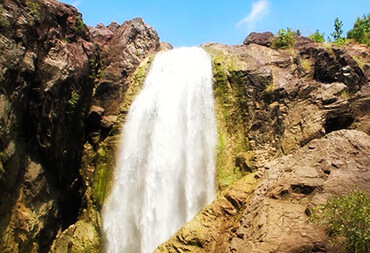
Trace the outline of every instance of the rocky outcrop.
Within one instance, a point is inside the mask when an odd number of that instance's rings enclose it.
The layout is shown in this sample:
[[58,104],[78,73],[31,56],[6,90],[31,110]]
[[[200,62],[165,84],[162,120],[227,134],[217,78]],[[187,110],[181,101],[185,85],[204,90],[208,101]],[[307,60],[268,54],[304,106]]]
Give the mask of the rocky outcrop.
[[[0,49],[0,189],[2,193],[0,197],[0,252],[47,252],[52,244],[52,251],[62,252],[69,248],[76,251],[87,250],[91,252],[101,250],[100,215],[94,201],[94,190],[100,186],[94,179],[105,168],[100,165],[114,163],[113,157],[107,157],[99,148],[99,142],[109,135],[111,130],[118,134],[121,122],[115,122],[125,94],[141,61],[158,50],[160,45],[158,36],[154,30],[140,19],[129,20],[122,25],[114,23],[107,27],[100,25],[89,30],[83,23],[81,14],[73,7],[53,0],[39,1],[0,1]],[[93,162],[86,165],[86,153],[90,146],[85,141],[90,139],[94,145],[89,154]],[[94,134],[99,136],[97,141],[92,141]],[[114,148],[110,146],[106,150],[113,153]]]
[[[212,55],[215,87],[216,114],[218,123],[218,174],[219,188],[222,189],[236,179],[256,169],[268,161],[282,154],[288,154],[294,150],[306,144],[313,139],[321,137],[330,132],[347,128],[358,129],[369,133],[369,120],[366,112],[367,108],[369,83],[363,69],[357,63],[351,55],[351,48],[337,48],[329,49],[308,41],[304,43],[298,43],[295,48],[288,50],[276,50],[255,44],[228,46],[214,43],[201,45]],[[340,58],[333,62],[334,69],[338,69],[336,76],[340,79],[325,80],[317,77],[321,75],[321,64],[323,55],[331,54],[332,50],[340,52]],[[369,54],[369,48],[361,48],[365,55]],[[347,74],[338,70],[343,68],[349,70]]]
[[68,249],[77,252],[85,251],[92,252],[101,252],[103,248],[100,211],[106,197],[109,193],[114,169],[118,152],[121,129],[131,103],[143,84],[145,77],[154,54],[160,50],[166,50],[170,45],[161,46],[158,35],[153,28],[143,22],[139,17],[120,25],[113,23],[106,27],[101,24],[94,28],[90,28],[93,40],[99,48],[98,61],[94,63],[96,70],[94,77],[95,87],[91,105],[86,121],[86,141],[82,150],[82,157],[79,171],[81,176],[84,193],[77,222],[71,225],[65,230],[58,234],[51,248],[51,252],[64,252]]
[[2,218],[0,228],[0,251],[11,252],[47,251],[58,230],[64,228],[76,220],[82,196],[78,190],[81,185],[81,180],[78,172],[85,130],[85,119],[90,103],[94,82],[89,76],[92,70],[90,62],[96,59],[96,49],[90,38],[87,28],[82,22],[81,16],[76,9],[55,1],[15,1],[1,1],[2,11],[1,15],[0,42],[1,51],[0,62],[0,98],[1,104],[0,119],[1,197],[0,214]]
[[143,22],[142,18],[136,18],[126,22],[121,26],[115,23],[105,27],[101,23],[95,28],[90,28],[93,39],[97,42],[100,47],[100,53],[99,72],[96,80],[97,84],[95,89],[94,98],[94,104],[103,107],[106,115],[116,114],[120,106],[124,99],[124,95],[128,87],[130,78],[135,69],[139,66],[140,62],[149,55],[158,51],[160,46],[159,38],[155,30]]
[[[213,63],[215,104],[218,128],[217,167],[217,177],[219,190],[223,191],[218,199],[199,213],[194,219],[158,248],[156,252],[176,252],[181,251],[204,252],[337,252],[341,249],[330,248],[325,230],[307,222],[310,206],[324,203],[331,196],[342,196],[355,187],[369,193],[369,173],[367,168],[369,148],[369,120],[368,116],[369,92],[369,84],[363,68],[352,60],[351,47],[336,49],[341,51],[341,58],[350,60],[333,63],[338,74],[347,80],[342,79],[320,80],[317,67],[321,64],[322,56],[331,50],[308,41],[303,41],[290,50],[276,50],[253,43],[241,46],[229,46],[218,44],[206,44],[202,45],[211,55]],[[362,48],[364,56],[370,53],[368,48]],[[345,76],[339,68],[350,69]],[[357,129],[362,131],[350,131],[341,129]]]
[[[168,241],[160,246],[156,252],[176,252],[180,251],[199,252],[337,252],[339,249],[332,248],[328,243],[328,239],[324,229],[308,222],[309,209],[314,205],[322,204],[331,197],[344,195],[354,188],[370,193],[370,174],[367,166],[370,153],[370,137],[363,132],[355,130],[339,130],[331,133],[322,138],[313,140],[292,154],[274,160],[265,164],[254,177],[248,176],[243,178],[210,205],[204,209],[189,223]],[[256,180],[261,177],[255,187]]]
[[247,36],[243,42],[246,45],[253,43],[254,44],[270,47],[273,40],[274,36],[271,32],[267,32],[261,33],[252,32]]

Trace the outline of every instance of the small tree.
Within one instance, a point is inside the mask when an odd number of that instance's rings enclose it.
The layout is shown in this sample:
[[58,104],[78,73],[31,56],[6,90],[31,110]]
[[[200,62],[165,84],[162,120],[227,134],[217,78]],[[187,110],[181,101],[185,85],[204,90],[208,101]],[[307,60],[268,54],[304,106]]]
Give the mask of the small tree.
[[344,44],[345,40],[346,39],[342,37],[343,32],[342,28],[343,24],[343,22],[338,19],[340,18],[337,17],[334,22],[334,27],[335,31],[330,35],[334,38],[334,41],[339,45],[340,45]]
[[364,193],[357,190],[353,190],[345,196],[328,200],[326,204],[315,207],[310,218],[310,221],[318,223],[321,225],[327,225],[331,244],[344,248],[347,252],[358,253],[367,253],[370,249],[370,198]]
[[289,48],[294,44],[295,38],[294,39],[295,34],[292,30],[291,28],[287,28],[287,30],[283,29],[281,29],[277,32],[276,36],[272,42],[272,47],[275,48],[281,49],[285,49]]
[[365,44],[370,45],[370,13],[366,15],[365,16],[364,14],[362,18],[357,18],[356,22],[354,24],[353,29],[349,30],[347,34],[347,38],[349,39],[353,39],[361,43]]
[[316,32],[312,34],[308,37],[311,38],[314,42],[321,43],[325,42],[324,35],[324,33],[320,33],[318,29],[315,31]]

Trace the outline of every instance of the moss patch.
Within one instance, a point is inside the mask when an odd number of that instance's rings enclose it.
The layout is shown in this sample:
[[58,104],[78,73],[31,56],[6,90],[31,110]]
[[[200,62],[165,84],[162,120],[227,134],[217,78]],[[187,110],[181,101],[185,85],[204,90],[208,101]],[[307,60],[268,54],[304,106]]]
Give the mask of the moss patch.
[[217,186],[219,191],[221,191],[241,178],[243,174],[235,164],[235,160],[236,156],[239,152],[247,150],[249,146],[247,138],[247,129],[246,125],[247,121],[246,115],[247,115],[246,87],[245,83],[246,73],[240,70],[241,62],[238,56],[229,54],[227,52],[210,47],[204,49],[211,55],[214,83],[214,92],[218,139],[217,140],[217,167],[216,171],[217,175]]
[[106,197],[110,191],[111,184],[110,183],[112,178],[113,170],[113,156],[112,151],[107,148],[107,146],[101,146],[98,150],[96,154],[95,161],[95,170],[93,175],[92,186],[92,198],[99,208],[101,208],[103,204]]
[[310,60],[308,59],[302,59],[300,63],[300,64],[302,68],[305,72],[310,72],[312,69],[312,65]]

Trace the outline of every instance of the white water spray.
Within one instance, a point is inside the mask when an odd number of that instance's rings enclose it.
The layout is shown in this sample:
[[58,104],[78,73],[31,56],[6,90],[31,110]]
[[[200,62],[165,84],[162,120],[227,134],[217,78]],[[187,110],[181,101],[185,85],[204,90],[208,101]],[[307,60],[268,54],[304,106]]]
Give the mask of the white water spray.
[[215,175],[214,150],[216,143],[216,135],[214,106],[212,90],[212,74],[210,56],[201,48],[181,48],[159,54],[155,57],[141,93],[137,97],[131,107],[123,130],[118,165],[116,169],[112,191],[103,209],[103,228],[105,232],[107,241],[107,252],[147,253],[152,251],[194,217],[200,209],[211,202],[215,196]]

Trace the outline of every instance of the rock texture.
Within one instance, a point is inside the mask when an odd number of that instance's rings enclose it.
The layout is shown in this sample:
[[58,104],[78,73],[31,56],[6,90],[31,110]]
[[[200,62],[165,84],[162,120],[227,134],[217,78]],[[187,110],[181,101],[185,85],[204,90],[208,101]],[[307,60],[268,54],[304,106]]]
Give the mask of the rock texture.
[[[255,170],[266,162],[282,154],[287,154],[304,145],[313,139],[322,137],[327,133],[341,129],[349,128],[362,130],[369,134],[369,117],[367,112],[369,100],[368,91],[369,87],[368,78],[361,67],[351,55],[351,48],[327,48],[308,41],[304,43],[296,43],[296,47],[289,50],[276,50],[256,44],[229,46],[214,43],[201,45],[212,55],[215,87],[216,112],[217,116],[219,137],[218,150],[218,172],[219,188],[222,189],[230,183],[230,179],[235,179],[232,175],[243,174]],[[332,71],[337,78],[325,79],[326,74],[322,74],[323,55],[331,55],[333,62]],[[369,55],[369,48],[361,48],[363,55]]]
[[159,38],[155,30],[143,22],[142,18],[136,18],[126,22],[121,26],[115,23],[113,23],[107,27],[101,24],[94,28],[90,28],[93,39],[97,42],[100,47],[100,65],[97,82],[94,95],[94,104],[100,106],[105,109],[105,114],[109,115],[117,113],[120,106],[124,99],[124,95],[129,85],[130,77],[141,61],[149,55],[158,51],[160,46]]
[[199,213],[194,220],[186,225],[168,241],[160,246],[156,252],[282,252],[340,252],[340,249],[331,248],[324,229],[308,222],[309,208],[315,205],[324,203],[330,197],[344,195],[354,188],[370,193],[370,174],[368,169],[370,150],[370,137],[363,132],[355,130],[339,130],[331,133],[322,138],[313,140],[292,154],[279,158],[267,163],[260,170],[256,176],[261,178],[255,188],[253,179],[245,177],[210,205]]
[[76,9],[54,1],[1,1],[2,10],[1,17],[4,22],[0,30],[0,81],[1,85],[0,90],[0,153],[1,163],[0,181],[1,197],[0,214],[2,218],[0,228],[0,251],[11,252],[47,251],[58,230],[62,229],[74,222],[77,216],[82,196],[78,190],[81,185],[81,181],[78,171],[85,131],[84,122],[91,99],[94,82],[89,76],[92,70],[90,64],[96,57],[96,49],[90,38],[87,28],[81,21],[81,16]]
[[[328,245],[325,230],[307,223],[308,207],[326,201],[330,196],[342,195],[355,186],[369,193],[370,83],[370,49],[362,45],[348,45],[341,47],[313,43],[310,39],[298,36],[293,48],[286,50],[277,50],[270,48],[272,33],[250,34],[242,45],[228,46],[214,43],[201,46],[212,56],[214,79],[214,91],[218,130],[217,161],[218,198],[168,241],[159,247],[158,252],[340,252]],[[103,250],[100,210],[109,191],[122,126],[131,103],[141,88],[155,52],[172,49],[171,44],[160,42],[156,31],[137,17],[121,25],[114,23],[107,26],[85,27],[80,13],[74,7],[52,0],[0,0],[0,252],[99,252]]]
[[[118,135],[121,122],[115,122],[124,97],[136,70],[142,60],[158,50],[160,45],[158,36],[154,30],[140,19],[135,19],[120,25],[114,23],[107,27],[100,25],[96,28],[89,29],[83,23],[81,14],[73,7],[53,0],[37,1],[0,0],[0,135],[0,191],[0,252],[47,252],[52,244],[52,251],[60,252],[75,251],[100,252],[102,247],[99,207],[93,200],[96,195],[92,189],[99,189],[99,183],[93,180],[102,168],[102,164],[114,164],[113,153],[114,147],[107,148],[112,154],[108,159],[104,152],[99,152],[99,142],[109,135],[113,128]],[[92,145],[86,143],[87,139],[94,144],[90,154],[94,162],[86,164],[86,153]],[[96,140],[90,136],[99,136]]]
[[247,36],[243,42],[246,46],[247,45],[252,43],[264,46],[270,47],[274,36],[271,32],[267,32],[261,33],[252,32]]

